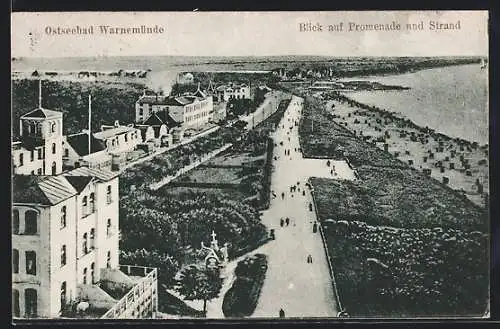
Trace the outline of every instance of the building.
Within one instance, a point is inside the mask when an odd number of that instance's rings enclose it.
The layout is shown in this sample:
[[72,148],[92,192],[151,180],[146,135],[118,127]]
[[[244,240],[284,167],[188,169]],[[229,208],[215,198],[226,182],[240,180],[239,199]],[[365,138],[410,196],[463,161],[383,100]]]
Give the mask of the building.
[[172,145],[173,141],[173,135],[182,135],[182,124],[173,119],[169,114],[167,110],[153,112],[148,119],[144,123],[144,125],[151,127],[153,131],[154,138],[161,141],[162,146],[168,146]]
[[81,166],[85,166],[90,168],[105,169],[111,169],[111,157],[107,152],[107,148],[104,142],[91,134],[90,145],[89,149],[89,132],[83,132],[71,135],[65,137],[63,143],[63,164],[65,168],[76,168]]
[[41,106],[20,117],[20,127],[19,131],[20,135],[17,141],[13,142],[12,147],[12,157],[14,173],[28,175],[56,175],[62,172],[63,132],[62,134],[63,120],[61,112],[44,109]]
[[251,99],[251,89],[249,85],[243,84],[230,84],[228,85],[223,85],[216,88],[216,94],[218,99],[226,102],[232,99]]
[[213,113],[213,99],[211,95],[207,95],[199,89],[194,93],[180,96],[142,95],[136,103],[136,123],[145,123],[153,113],[165,112],[177,123],[185,129],[198,129],[209,122]]
[[94,137],[99,140],[106,145],[106,149],[109,154],[118,154],[133,151],[138,144],[142,143],[141,134],[140,130],[132,125],[122,126],[116,120],[114,126],[101,126],[101,131],[93,134]]
[[88,318],[131,318],[154,317],[157,310],[157,292],[156,269],[150,268],[124,267],[119,265],[119,211],[118,178],[116,174],[109,171],[81,167],[55,176],[28,176],[18,175],[14,177],[12,241],[13,281],[13,317],[18,318],[35,318],[74,317],[79,315],[74,310],[80,302],[88,303],[88,308],[84,313]]

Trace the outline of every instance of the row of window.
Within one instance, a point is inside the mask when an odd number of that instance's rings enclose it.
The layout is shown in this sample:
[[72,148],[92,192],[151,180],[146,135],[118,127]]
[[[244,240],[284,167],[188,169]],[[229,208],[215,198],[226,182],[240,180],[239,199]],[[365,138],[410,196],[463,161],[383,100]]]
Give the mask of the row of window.
[[[41,160],[45,158],[45,152],[43,147],[37,149],[38,159],[39,160]],[[19,156],[19,166],[23,166],[24,164],[24,153],[20,153]],[[31,150],[30,153],[30,160],[32,163],[35,159],[35,150]],[[52,154],[56,154],[57,152],[57,148],[56,143],[52,143]]]
[[[26,317],[31,318],[37,317],[37,290],[32,288],[28,288],[24,290],[25,313]],[[12,297],[13,309],[12,307],[14,317],[20,317],[20,295],[18,289],[13,289],[12,293]]]
[[[36,252],[34,251],[25,251],[25,265],[26,263],[25,273],[31,275],[36,275],[37,268],[36,263]],[[13,249],[12,257],[13,273],[18,274],[20,270],[20,255],[19,250],[15,249]]]
[[13,211],[13,220],[12,233],[15,234],[34,235],[38,233],[38,224],[37,226],[38,218],[38,213],[33,210],[26,210],[24,217],[24,230],[25,231],[21,232],[20,227],[20,219],[19,212],[16,208]]
[[[111,145],[112,147],[120,145],[119,144],[119,136],[116,136],[115,138],[111,140]],[[130,134],[130,139],[133,140],[138,138],[138,134],[137,131]],[[125,134],[124,137],[124,141],[127,142],[128,142],[128,138],[129,134]]]
[[[31,134],[36,134],[41,135],[42,131],[43,123],[41,122],[26,122],[24,126],[28,128],[28,133]],[[56,122],[51,122],[50,125],[50,132],[53,133],[57,132],[57,126]]]
[[201,112],[203,113],[199,113],[191,116],[187,116],[186,118],[186,122],[190,122],[198,119],[204,117],[208,116],[210,114],[207,112]]

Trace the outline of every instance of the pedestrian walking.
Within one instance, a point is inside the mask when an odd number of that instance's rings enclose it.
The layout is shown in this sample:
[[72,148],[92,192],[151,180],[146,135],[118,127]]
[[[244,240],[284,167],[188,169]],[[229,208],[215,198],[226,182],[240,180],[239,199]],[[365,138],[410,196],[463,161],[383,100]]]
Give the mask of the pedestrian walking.
[[307,257],[307,263],[312,263],[312,256],[309,254]]
[[285,194],[283,191],[281,195],[282,199],[284,199],[285,195]]
[[312,203],[309,203],[309,209],[312,213]]
[[283,227],[284,225],[284,221],[282,217],[280,220],[280,226]]
[[285,313],[283,309],[281,308],[279,311],[279,316],[280,318],[284,318],[285,317]]
[[287,226],[289,226],[290,220],[288,217],[285,219],[286,225]]
[[316,233],[318,228],[318,226],[316,222],[313,224],[313,233]]
[[302,193],[303,196],[305,196],[305,190],[303,190]]

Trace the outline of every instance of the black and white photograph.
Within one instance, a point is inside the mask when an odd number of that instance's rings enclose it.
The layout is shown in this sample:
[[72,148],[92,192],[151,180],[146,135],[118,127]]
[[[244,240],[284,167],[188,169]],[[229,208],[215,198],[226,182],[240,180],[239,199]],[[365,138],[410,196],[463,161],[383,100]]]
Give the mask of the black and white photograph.
[[490,319],[489,116],[488,11],[383,11],[193,12],[16,12],[11,14],[11,202],[12,321],[115,319],[181,320],[202,319],[373,319]]

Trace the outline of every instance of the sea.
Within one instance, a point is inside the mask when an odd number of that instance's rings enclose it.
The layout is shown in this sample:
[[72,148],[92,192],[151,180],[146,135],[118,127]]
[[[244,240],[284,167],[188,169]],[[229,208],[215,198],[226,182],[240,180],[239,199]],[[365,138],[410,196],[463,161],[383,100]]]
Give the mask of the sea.
[[359,102],[378,107],[396,113],[409,119],[421,126],[426,126],[446,135],[460,138],[483,145],[488,144],[489,136],[488,80],[488,69],[482,69],[478,63],[470,65],[461,65],[427,69],[414,72],[396,75],[360,77],[347,80],[364,80],[375,81],[388,85],[397,85],[409,87],[409,90],[379,91],[360,91],[351,92],[347,95]]

